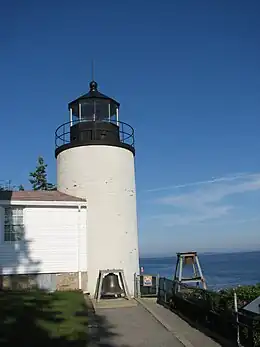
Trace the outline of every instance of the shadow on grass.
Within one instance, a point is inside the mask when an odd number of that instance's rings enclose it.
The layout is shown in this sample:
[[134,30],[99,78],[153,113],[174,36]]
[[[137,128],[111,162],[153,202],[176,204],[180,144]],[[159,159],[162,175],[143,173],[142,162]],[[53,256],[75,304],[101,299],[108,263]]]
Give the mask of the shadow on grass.
[[32,291],[28,292],[18,291],[2,291],[0,294],[0,344],[2,347],[21,346],[19,347],[37,346],[41,347],[45,346],[52,347],[52,346],[59,347],[63,346],[80,347],[86,346],[87,340],[87,314],[83,294],[79,293],[58,293],[49,294],[42,291]]

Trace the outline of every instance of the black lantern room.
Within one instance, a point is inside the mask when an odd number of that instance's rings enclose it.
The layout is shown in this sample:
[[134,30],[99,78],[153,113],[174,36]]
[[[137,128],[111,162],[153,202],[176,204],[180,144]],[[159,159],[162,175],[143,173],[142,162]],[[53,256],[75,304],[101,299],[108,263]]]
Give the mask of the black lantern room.
[[134,153],[134,131],[131,126],[123,122],[119,121],[119,110],[120,104],[115,100],[99,92],[97,83],[94,81],[89,82],[89,92],[81,96],[68,104],[70,118],[69,122],[65,123],[58,127],[55,133],[56,150],[55,152],[56,156],[65,149],[77,146],[94,145],[104,145],[124,147],[130,150]]
[[98,85],[95,81],[91,81],[89,85],[90,89],[88,93],[69,103],[68,107],[69,107],[70,114],[72,118],[75,118],[92,121],[97,121],[110,120],[114,118],[118,119],[119,108],[120,104],[116,101],[101,93],[97,89]]

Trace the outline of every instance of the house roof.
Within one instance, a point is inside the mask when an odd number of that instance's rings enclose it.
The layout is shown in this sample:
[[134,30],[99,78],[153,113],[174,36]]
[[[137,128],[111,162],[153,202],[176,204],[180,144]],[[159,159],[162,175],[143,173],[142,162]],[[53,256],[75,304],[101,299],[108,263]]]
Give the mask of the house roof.
[[44,191],[41,190],[37,191],[0,191],[0,200],[5,201],[15,200],[24,201],[82,201],[87,201],[85,200],[80,198],[65,194],[61,192],[57,191]]
[[242,306],[242,310],[249,311],[251,313],[255,314],[260,315],[260,296],[258,296],[258,297],[249,303],[247,304],[243,307]]

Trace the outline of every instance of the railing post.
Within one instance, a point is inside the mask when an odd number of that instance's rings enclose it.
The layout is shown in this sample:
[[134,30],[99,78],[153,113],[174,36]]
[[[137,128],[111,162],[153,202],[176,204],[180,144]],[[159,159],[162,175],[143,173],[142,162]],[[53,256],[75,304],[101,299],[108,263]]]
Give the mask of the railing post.
[[139,298],[140,296],[140,277],[136,272],[134,276],[135,280],[135,297]]
[[166,303],[167,302],[167,298],[166,285],[166,278],[164,277],[163,287],[164,291],[164,302]]
[[134,277],[134,297],[137,297],[138,294],[136,293],[138,293],[137,288],[137,275],[135,272]]
[[63,137],[62,135],[63,144],[65,144],[65,138],[64,140],[65,132],[65,124],[63,124]]
[[156,296],[158,299],[159,291],[159,278],[160,280],[159,274],[157,274],[156,279]]
[[141,297],[140,282],[140,275],[136,274],[136,292],[137,298],[140,298]]
[[254,338],[254,334],[253,321],[254,320],[250,319],[248,331],[249,345],[250,346],[255,347]]

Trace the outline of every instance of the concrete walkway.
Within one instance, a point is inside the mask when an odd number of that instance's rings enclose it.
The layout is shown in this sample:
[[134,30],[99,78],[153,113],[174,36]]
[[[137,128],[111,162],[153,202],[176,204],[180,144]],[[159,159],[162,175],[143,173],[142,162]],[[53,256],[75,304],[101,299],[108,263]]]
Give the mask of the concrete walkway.
[[182,343],[168,331],[150,314],[140,305],[132,307],[106,308],[96,309],[97,322],[99,327],[97,332],[99,336],[96,340],[93,346],[114,347],[139,347],[143,346],[156,347],[183,347]]
[[155,300],[147,299],[139,299],[138,302],[151,314],[169,331],[180,341],[182,342],[183,346],[188,347],[217,347],[224,346],[224,344],[220,344],[215,341],[214,340],[198,330],[190,326],[187,322],[182,319],[177,315],[171,311],[158,304],[157,304]]
[[138,304],[125,307],[109,308],[109,305],[95,306],[95,322],[91,324],[90,331],[92,338],[92,343],[88,346],[117,347],[139,347],[143,346],[158,347],[216,347],[221,345],[217,343],[197,330],[194,329],[172,312],[157,304],[154,300],[148,299],[139,299]]

